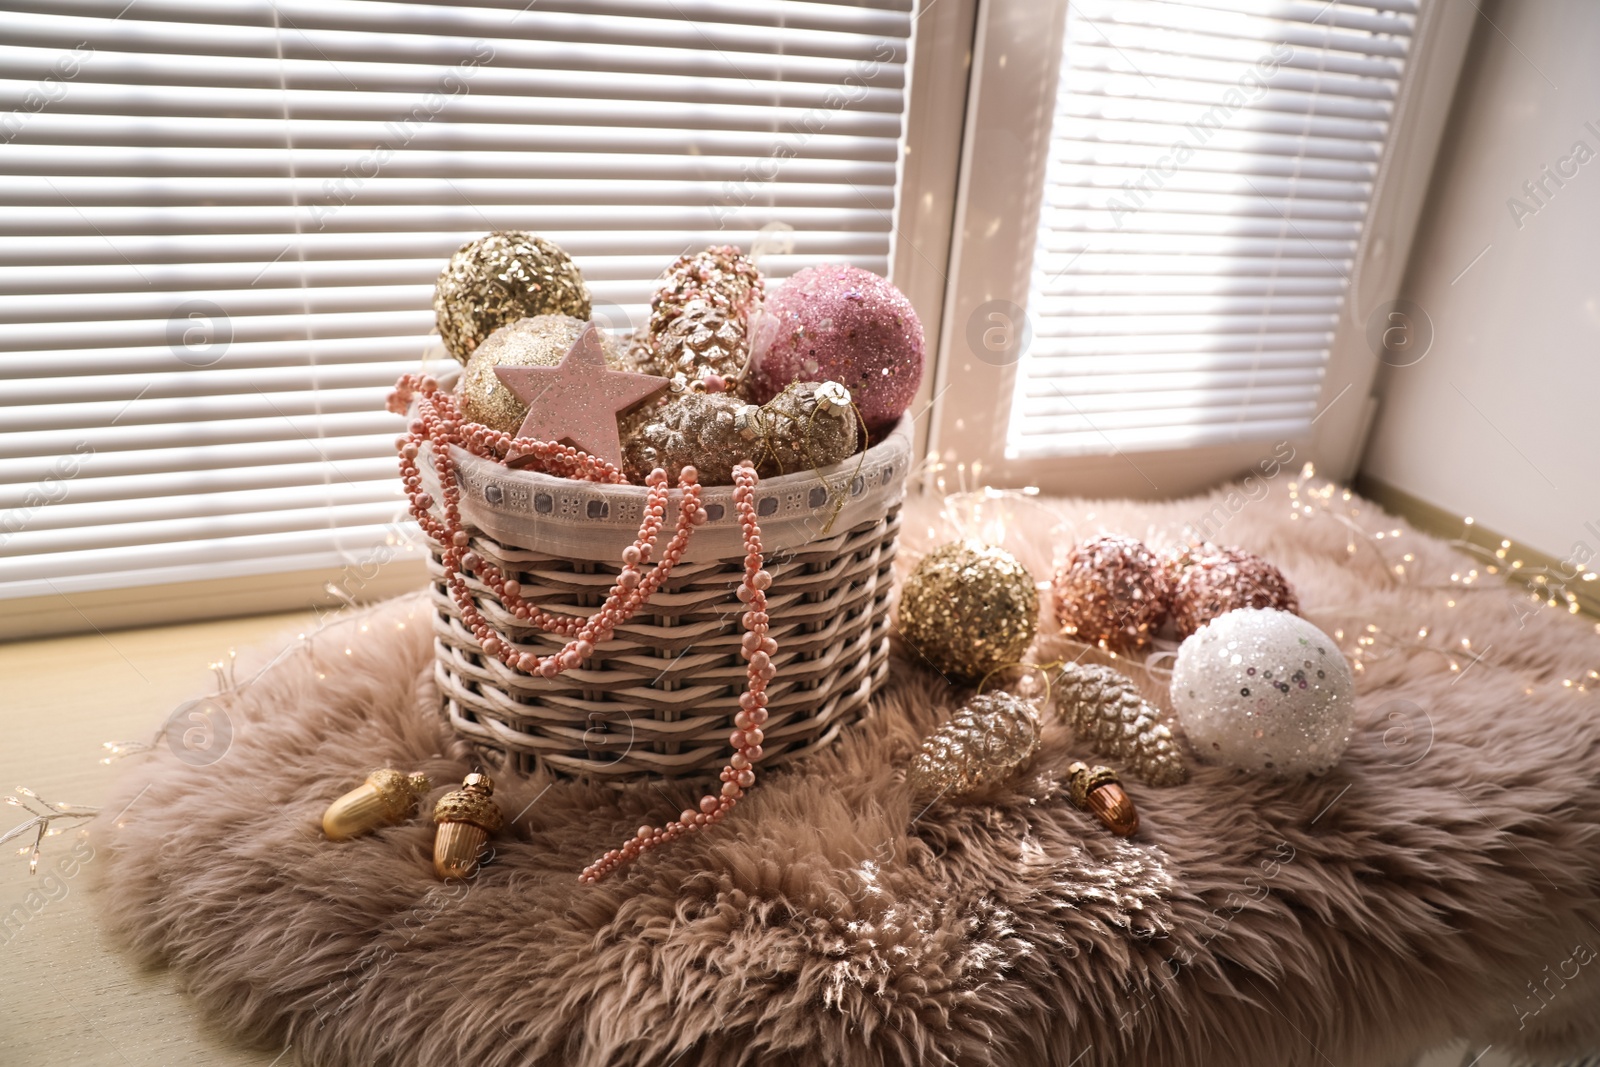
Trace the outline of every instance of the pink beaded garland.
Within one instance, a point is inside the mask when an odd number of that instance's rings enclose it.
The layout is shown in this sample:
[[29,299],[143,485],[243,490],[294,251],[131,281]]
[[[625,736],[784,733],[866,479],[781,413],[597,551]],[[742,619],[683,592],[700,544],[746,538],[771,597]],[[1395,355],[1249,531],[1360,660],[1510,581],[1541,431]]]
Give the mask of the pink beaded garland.
[[640,853],[721,821],[756,780],[753,766],[762,756],[763,731],[759,728],[767,719],[765,690],[776,672],[769,658],[777,651],[776,641],[768,635],[765,582],[757,583],[764,576],[762,539],[755,508],[754,489],[759,477],[747,462],[734,470],[734,502],[741,524],[746,552],[744,579],[738,591],[740,600],[749,606],[741,618],[746,631],[741,653],[748,662],[746,692],[742,695],[730,743],[736,752],[720,773],[721,791],[700,797],[698,812],[688,808],[676,819],[659,828],[641,827],[639,833],[586,868],[579,880],[592,885],[637,857]]
[[[512,669],[549,678],[576,667],[652,596],[681,559],[693,528],[707,521],[695,467],[684,466],[677,481],[682,492],[676,529],[656,566],[643,576],[637,568],[652,557],[670,500],[666,472],[658,467],[647,478],[647,502],[637,538],[622,554],[623,568],[600,609],[586,619],[552,615],[522,599],[520,583],[467,548],[470,540],[459,514],[460,492],[449,456],[450,445],[502,462],[514,456],[521,467],[594,482],[622,483],[626,480],[614,465],[568,446],[509,435],[462,419],[453,399],[428,375],[404,375],[387,401],[389,410],[403,415],[414,401],[417,408],[406,433],[397,439],[401,478],[410,499],[410,511],[426,534],[441,546],[446,585],[482,650]],[[765,590],[769,584],[754,496],[758,473],[747,463],[734,470],[734,498],[746,550],[745,575],[737,596],[748,608],[741,616],[746,635],[741,653],[749,661],[747,689],[740,699],[742,721],[730,739],[736,751],[721,773],[721,793],[700,798],[700,812],[687,811],[661,828],[642,826],[634,836],[584,869],[579,881],[595,884],[645,851],[722,820],[755,781],[753,765],[761,759],[767,687],[777,670],[771,661],[778,644],[770,637]],[[474,573],[518,619],[570,639],[559,652],[543,657],[520,651],[493,631],[472,597],[463,572]],[[443,521],[433,516],[434,497],[422,488],[417,460],[422,442],[429,442],[442,496]]]

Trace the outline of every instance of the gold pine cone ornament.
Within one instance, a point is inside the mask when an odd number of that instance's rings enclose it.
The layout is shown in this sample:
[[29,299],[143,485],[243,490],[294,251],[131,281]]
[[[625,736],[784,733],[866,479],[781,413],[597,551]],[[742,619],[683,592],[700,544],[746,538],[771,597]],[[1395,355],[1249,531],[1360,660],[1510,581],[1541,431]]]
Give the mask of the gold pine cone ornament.
[[437,827],[434,849],[434,868],[440,878],[467,878],[477,870],[489,836],[499,830],[503,823],[502,813],[492,798],[494,786],[491,777],[474,772],[466,776],[460,789],[447,793],[435,806],[434,817]]
[[910,765],[906,779],[921,802],[930,802],[942,796],[961,796],[1010,777],[1031,758],[1039,746],[1041,725],[1035,704],[1004,692],[977,695],[956,710],[950,721],[928,736]]
[[1122,762],[1140,780],[1158,787],[1184,783],[1188,772],[1181,746],[1154,706],[1142,698],[1136,685],[1122,673],[1102,664],[1068,662],[1064,665],[1055,683],[1054,698],[1058,710],[1072,728],[1075,738],[1103,757]]
[[408,775],[394,769],[382,769],[371,772],[363,784],[339,797],[326,810],[322,819],[322,827],[327,839],[334,841],[349,840],[385,826],[398,824],[415,815],[421,798],[432,786],[426,774],[416,773]]

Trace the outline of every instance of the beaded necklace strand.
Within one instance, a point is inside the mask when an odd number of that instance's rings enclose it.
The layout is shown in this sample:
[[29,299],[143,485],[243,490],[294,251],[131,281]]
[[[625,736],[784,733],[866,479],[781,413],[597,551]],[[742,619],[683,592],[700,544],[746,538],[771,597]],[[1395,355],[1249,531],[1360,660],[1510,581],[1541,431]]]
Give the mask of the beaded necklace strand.
[[[519,582],[473,551],[459,514],[460,493],[449,451],[452,445],[498,463],[516,455],[519,467],[577,480],[623,485],[625,478],[614,465],[569,446],[513,436],[463,419],[452,397],[430,376],[403,375],[388,401],[389,410],[405,415],[415,405],[408,431],[397,439],[401,475],[414,519],[440,549],[447,588],[484,653],[521,672],[550,679],[578,666],[648,601],[680,561],[693,529],[707,521],[696,468],[686,465],[679,474],[680,501],[677,525],[656,566],[644,574],[640,569],[654,554],[670,500],[666,472],[658,467],[646,478],[647,502],[636,539],[622,554],[622,569],[601,607],[586,619],[549,613],[523,599]],[[741,654],[747,661],[747,684],[729,741],[735,753],[721,771],[722,787],[662,827],[641,826],[635,835],[585,868],[579,881],[595,884],[645,852],[719,822],[755,782],[755,764],[761,759],[768,700],[766,690],[775,673],[776,642],[769,634],[766,593],[770,585],[755,506],[756,470],[747,462],[734,469],[734,501],[745,549],[744,575],[735,595],[745,605]],[[518,620],[569,639],[559,652],[541,656],[522,650],[495,632],[480,611],[467,583],[467,574],[474,574]],[[423,443],[429,446],[442,501],[423,488],[418,460]]]

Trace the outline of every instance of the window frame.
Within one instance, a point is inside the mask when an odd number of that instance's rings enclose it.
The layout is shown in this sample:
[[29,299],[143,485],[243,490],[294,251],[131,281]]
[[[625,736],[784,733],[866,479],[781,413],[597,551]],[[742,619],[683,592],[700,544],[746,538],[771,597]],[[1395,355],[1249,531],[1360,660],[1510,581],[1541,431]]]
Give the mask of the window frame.
[[1036,486],[1047,492],[1092,497],[1162,498],[1192,494],[1268,463],[1275,470],[1310,460],[1326,475],[1346,481],[1355,471],[1377,402],[1371,394],[1381,363],[1367,344],[1362,316],[1397,296],[1477,12],[1470,6],[1423,0],[1391,127],[1328,362],[1312,433],[1304,439],[1078,457],[1006,457],[1005,445],[1018,364],[995,365],[980,358],[968,335],[988,329],[1019,330],[1026,324],[993,317],[992,302],[1026,308],[1066,23],[1067,0],[985,0],[979,13],[963,142],[961,181],[949,279],[933,375],[934,402],[927,450],[938,458],[929,475],[944,485]]

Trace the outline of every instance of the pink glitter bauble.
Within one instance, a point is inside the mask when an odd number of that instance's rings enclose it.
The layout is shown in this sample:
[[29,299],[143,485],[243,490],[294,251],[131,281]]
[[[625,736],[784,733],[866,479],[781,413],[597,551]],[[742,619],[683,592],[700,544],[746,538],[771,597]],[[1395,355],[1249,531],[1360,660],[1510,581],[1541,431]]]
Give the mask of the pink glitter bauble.
[[1278,568],[1259,556],[1237,547],[1223,547],[1201,542],[1165,559],[1164,564],[1172,589],[1172,618],[1180,637],[1188,637],[1211,621],[1231,611],[1244,608],[1268,608],[1299,614],[1298,598],[1289,582]]
[[1159,557],[1137,539],[1107,534],[1075,545],[1052,579],[1056,616],[1064,634],[1113,651],[1126,652],[1143,647],[1169,614],[1171,588]]
[[809,267],[796,273],[768,297],[754,332],[749,399],[764,404],[794,381],[838,381],[849,390],[869,431],[878,432],[894,424],[911,404],[923,372],[925,342],[920,323],[907,297],[888,281],[868,271],[848,265],[832,264]]

